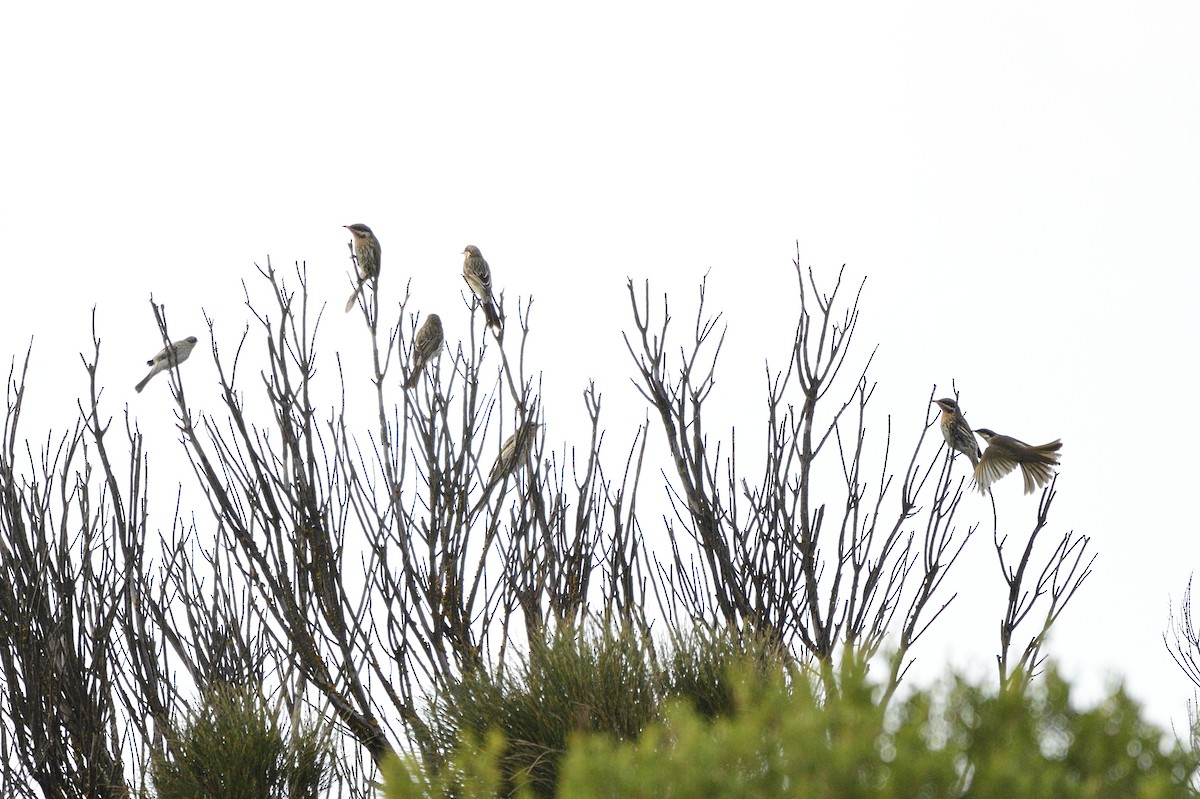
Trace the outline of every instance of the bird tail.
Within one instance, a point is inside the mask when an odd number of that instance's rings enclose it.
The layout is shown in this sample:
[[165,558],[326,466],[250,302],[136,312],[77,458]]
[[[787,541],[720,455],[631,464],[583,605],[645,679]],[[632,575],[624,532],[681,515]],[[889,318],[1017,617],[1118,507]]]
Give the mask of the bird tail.
[[157,374],[157,370],[152,370],[143,380],[138,383],[135,387],[136,392],[141,393],[150,380]]
[[502,328],[503,322],[497,311],[493,302],[489,300],[482,303],[486,319],[488,325],[498,331]]
[[469,512],[468,518],[473,518],[485,506],[487,502],[493,487],[493,485],[490,481],[486,487],[482,496]]
[[359,282],[357,287],[348,300],[345,307],[345,312],[350,312],[353,308],[359,295],[362,291],[363,287],[365,284],[365,280]]
[[1039,488],[1049,483],[1053,476],[1051,467],[1059,464],[1057,451],[1061,449],[1062,445],[1060,439],[1046,444],[1030,448],[1028,453],[1030,460],[1021,464],[1025,494],[1032,494]]
[[406,391],[415,387],[419,379],[421,372],[419,369],[414,369],[408,378],[402,385],[402,389]]
[[1056,440],[1050,443],[1030,448],[1040,455],[1044,456],[1055,464],[1058,464],[1058,456],[1056,453],[1061,449],[1062,445],[1061,440]]

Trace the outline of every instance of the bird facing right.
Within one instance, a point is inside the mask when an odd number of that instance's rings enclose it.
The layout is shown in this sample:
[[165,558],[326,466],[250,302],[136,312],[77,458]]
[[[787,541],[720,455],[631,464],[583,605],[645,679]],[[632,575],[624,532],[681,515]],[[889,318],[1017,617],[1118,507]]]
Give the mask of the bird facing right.
[[357,286],[347,302],[345,310],[349,312],[354,306],[357,299],[368,279],[378,277],[381,263],[381,245],[371,229],[366,224],[356,223],[345,227],[350,231],[353,237],[352,249],[358,277]]
[[150,380],[161,372],[169,370],[173,366],[177,365],[188,359],[192,350],[199,340],[193,336],[182,340],[175,342],[164,348],[147,361],[147,365],[152,367],[147,376],[134,387],[137,392],[141,393]]
[[473,245],[467,245],[463,252],[464,257],[463,274],[464,279],[482,305],[487,324],[498,332],[502,326],[502,321],[495,306],[492,292],[491,273],[487,262],[483,257],[479,248]]
[[522,425],[504,442],[489,474],[487,490],[491,488],[526,465],[537,432],[538,422],[530,420]]
[[1037,446],[1029,445],[1015,438],[997,434],[986,427],[974,430],[988,445],[975,470],[976,482],[981,492],[988,490],[991,485],[1020,466],[1024,480],[1024,494],[1030,494],[1050,481],[1052,477],[1051,467],[1059,464],[1058,452],[1062,445],[1060,440]]
[[539,427],[536,421],[530,420],[518,425],[517,429],[503,444],[491,469],[481,497],[471,510],[469,515],[474,516],[486,503],[493,489],[507,478],[514,475],[527,465]]
[[412,368],[409,376],[403,385],[404,390],[410,389],[416,385],[426,364],[441,351],[444,340],[444,335],[442,323],[439,316],[431,313],[417,333],[414,339],[412,358]]

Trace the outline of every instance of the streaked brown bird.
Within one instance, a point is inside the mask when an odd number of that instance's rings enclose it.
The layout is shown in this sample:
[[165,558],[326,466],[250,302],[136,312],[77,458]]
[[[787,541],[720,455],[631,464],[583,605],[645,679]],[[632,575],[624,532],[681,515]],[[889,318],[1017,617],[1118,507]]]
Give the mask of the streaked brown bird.
[[366,224],[356,223],[345,227],[350,231],[353,237],[353,256],[358,276],[358,284],[347,302],[345,310],[349,312],[354,306],[367,281],[378,277],[381,263],[381,245],[372,230]]
[[990,429],[981,428],[974,430],[988,444],[975,470],[975,478],[981,492],[989,489],[991,485],[1007,475],[1019,466],[1024,478],[1024,494],[1030,494],[1050,481],[1052,477],[1051,467],[1058,465],[1061,439],[1038,446],[1033,446],[1012,437],[997,434]]
[[539,425],[536,421],[530,420],[521,425],[503,444],[491,470],[482,496],[472,511],[472,515],[485,504],[492,490],[508,477],[512,476],[527,464]]
[[940,422],[940,427],[946,442],[950,448],[967,456],[974,468],[978,465],[981,455],[980,449],[973,433],[955,399],[944,398],[934,401],[942,411]]
[[164,348],[146,362],[151,369],[144,379],[135,386],[136,392],[141,393],[150,380],[158,374],[171,368],[187,360],[198,341],[196,337],[192,336],[182,340],[175,342]]
[[464,257],[463,270],[464,279],[482,305],[488,325],[498,331],[502,328],[502,320],[495,306],[492,291],[491,273],[487,262],[483,257],[478,247],[471,245],[467,245],[463,252]]
[[426,364],[441,351],[444,340],[443,326],[439,316],[435,314],[429,314],[425,322],[418,331],[414,339],[412,358],[412,368],[409,376],[402,387],[406,390],[413,388],[419,380]]

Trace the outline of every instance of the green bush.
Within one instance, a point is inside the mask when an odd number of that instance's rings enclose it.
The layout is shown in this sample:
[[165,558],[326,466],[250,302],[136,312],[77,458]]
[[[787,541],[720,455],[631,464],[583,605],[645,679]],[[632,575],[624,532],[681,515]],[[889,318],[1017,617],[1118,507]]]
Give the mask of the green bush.
[[719,633],[705,633],[679,639],[658,653],[656,660],[660,665],[656,679],[660,695],[665,699],[686,702],[702,717],[710,720],[734,711],[736,704],[736,686],[730,675],[749,664],[761,675],[776,673],[785,665],[785,659],[775,642],[749,635],[735,638]]
[[566,629],[533,648],[512,674],[472,673],[450,689],[436,706],[433,725],[447,752],[487,739],[490,733],[499,730],[505,740],[498,759],[505,786],[528,783],[538,796],[553,796],[558,762],[572,733],[603,732],[622,738],[633,738],[657,716],[658,706],[653,672],[646,658],[643,643],[636,635],[610,631],[585,636]]
[[[469,735],[440,775],[430,777],[413,762],[393,762],[385,770],[388,797],[489,797],[531,794],[514,788],[525,784],[536,793],[581,799],[657,797],[793,797],[800,799],[919,799],[923,797],[1102,799],[1194,797],[1188,783],[1197,775],[1198,759],[1175,742],[1164,747],[1164,734],[1142,718],[1140,708],[1120,689],[1092,709],[1073,709],[1067,684],[1051,669],[1024,694],[1002,693],[955,679],[944,689],[919,692],[884,709],[873,699],[878,690],[861,674],[841,673],[835,695],[819,689],[802,673],[776,669],[767,675],[760,662],[735,672],[732,712],[711,719],[689,699],[671,702],[660,720],[646,725],[640,735],[620,738],[575,727],[559,766],[556,786],[506,777],[514,750],[502,734]],[[570,704],[569,696],[543,696],[547,716]]]
[[950,748],[972,765],[970,789],[965,795],[985,799],[1018,796],[1078,797],[1123,799],[1196,796],[1189,786],[1200,763],[1195,753],[1186,752],[1177,740],[1164,750],[1164,733],[1142,718],[1141,708],[1120,688],[1095,707],[1082,712],[1071,707],[1068,686],[1053,670],[1025,696],[1011,692],[985,695],[981,690],[958,684],[950,698],[948,723],[955,736]]
[[[554,797],[560,760],[572,735],[602,733],[619,740],[634,740],[648,725],[660,719],[664,700],[685,701],[707,719],[726,713],[733,709],[734,689],[728,677],[734,664],[750,662],[776,670],[781,662],[774,647],[752,638],[733,639],[717,634],[695,634],[657,651],[644,636],[625,628],[593,628],[588,632],[564,628],[533,648],[510,673],[471,673],[444,692],[435,705],[431,725],[441,745],[443,762],[429,765],[434,772],[449,764],[454,752],[479,753],[493,732],[501,732],[503,743],[497,751],[498,783],[503,794],[527,784],[535,796]],[[449,786],[461,775],[451,767]]]
[[1068,686],[1051,671],[1027,695],[991,693],[959,680],[946,692],[919,692],[885,712],[871,698],[870,685],[858,675],[842,675],[841,692],[818,703],[817,693],[803,676],[746,681],[736,714],[708,723],[688,707],[677,707],[635,742],[624,743],[593,736],[576,740],[563,762],[559,795],[580,799],[610,797],[792,797],[799,799],[875,799],[928,797],[1104,799],[1195,796],[1187,785],[1196,772],[1198,760],[1175,743],[1162,750],[1163,733],[1141,719],[1140,709],[1120,689],[1094,709],[1076,712],[1069,703]]
[[156,757],[151,764],[151,778],[157,799],[315,799],[329,786],[332,756],[327,737],[311,728],[302,729],[287,737],[278,722],[277,714],[270,712],[260,694],[250,689],[219,687],[207,693],[199,706],[173,735],[168,755]]

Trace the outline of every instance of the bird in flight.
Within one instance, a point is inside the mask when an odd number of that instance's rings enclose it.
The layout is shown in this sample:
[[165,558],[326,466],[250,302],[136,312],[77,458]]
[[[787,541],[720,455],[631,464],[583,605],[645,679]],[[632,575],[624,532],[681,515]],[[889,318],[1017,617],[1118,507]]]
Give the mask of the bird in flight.
[[988,445],[975,469],[975,477],[980,491],[986,491],[995,482],[1004,477],[1019,466],[1024,477],[1024,493],[1029,494],[1051,481],[1052,475],[1051,467],[1059,465],[1059,452],[1062,445],[1060,440],[1037,446],[1030,445],[1011,437],[997,434],[986,427],[974,430]]

